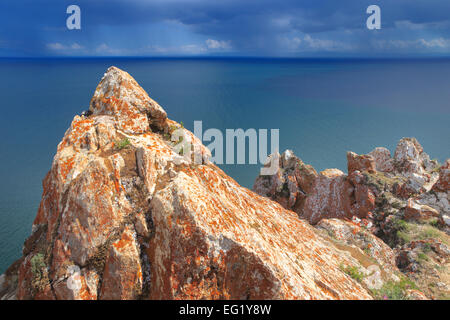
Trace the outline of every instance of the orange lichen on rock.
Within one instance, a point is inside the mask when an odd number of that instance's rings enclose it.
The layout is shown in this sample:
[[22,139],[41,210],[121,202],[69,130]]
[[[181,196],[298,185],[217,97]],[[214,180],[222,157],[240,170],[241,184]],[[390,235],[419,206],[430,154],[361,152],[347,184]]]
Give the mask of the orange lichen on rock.
[[[165,111],[149,97],[130,75],[112,66],[103,77],[92,98],[89,116],[76,116],[58,147],[51,169],[44,182],[44,192],[27,249],[19,262],[17,299],[36,299],[52,297],[59,299],[355,299],[372,299],[370,292],[340,269],[340,264],[356,266],[359,261],[319,235],[318,231],[292,211],[241,186],[208,160],[210,153],[193,134],[167,118]],[[289,179],[291,198],[286,204],[295,205],[305,200],[301,191],[293,188],[296,182],[308,191],[323,188],[330,192],[347,183],[340,172],[317,173],[306,165],[299,168],[295,179]],[[185,138],[192,141],[194,154],[200,158],[200,163],[193,163],[176,151],[171,140],[169,124],[181,129]],[[38,253],[42,254],[49,281],[33,290],[31,258]],[[130,144],[123,150],[112,147],[114,142],[126,138]],[[79,267],[75,282],[69,271]],[[331,208],[332,197],[324,202],[324,208]],[[316,183],[316,179],[323,179],[322,184]]]

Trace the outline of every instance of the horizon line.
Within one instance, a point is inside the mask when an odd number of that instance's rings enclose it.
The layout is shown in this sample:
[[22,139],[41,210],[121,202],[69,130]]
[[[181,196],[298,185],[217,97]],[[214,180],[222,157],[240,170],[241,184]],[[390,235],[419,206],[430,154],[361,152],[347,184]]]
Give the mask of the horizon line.
[[134,55],[127,56],[122,56],[0,56],[0,59],[76,59],[249,59],[272,60],[329,60],[333,59],[338,60],[347,60],[351,59],[356,60],[418,60],[445,59],[450,59],[450,55],[442,55],[425,56],[421,55],[401,56],[393,55],[395,56],[306,56],[302,57],[280,56],[251,56],[247,55],[237,56],[230,56],[226,55],[222,56],[177,56],[179,55],[171,56],[132,56]]

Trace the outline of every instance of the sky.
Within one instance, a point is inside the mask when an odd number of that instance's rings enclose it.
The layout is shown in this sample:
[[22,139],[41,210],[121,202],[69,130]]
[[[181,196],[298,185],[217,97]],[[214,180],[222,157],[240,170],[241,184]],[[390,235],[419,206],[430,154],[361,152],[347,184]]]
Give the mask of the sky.
[[[105,56],[250,56],[273,57],[334,57],[349,56],[353,57],[414,56],[448,56],[450,52],[450,0],[220,0],[11,0],[0,0],[0,57]],[[381,30],[369,30],[365,23],[370,15],[366,11],[370,5],[378,5],[381,10]],[[68,30],[66,22],[70,15],[66,11],[70,5],[77,5],[81,11],[81,30]]]

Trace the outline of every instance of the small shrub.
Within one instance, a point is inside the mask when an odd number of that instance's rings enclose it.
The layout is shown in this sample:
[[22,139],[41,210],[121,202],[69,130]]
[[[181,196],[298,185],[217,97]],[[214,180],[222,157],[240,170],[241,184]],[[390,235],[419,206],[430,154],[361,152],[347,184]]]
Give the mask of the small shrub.
[[355,266],[350,266],[344,267],[342,264],[340,267],[342,271],[346,273],[348,275],[353,279],[359,281],[357,282],[362,282],[363,278],[364,278],[364,274],[358,270],[360,269]]
[[420,232],[419,237],[420,240],[424,240],[430,238],[438,239],[440,238],[440,234],[438,230],[437,231],[434,227],[428,226],[430,227],[426,226],[423,230],[424,231]]
[[31,270],[33,274],[33,276],[38,277],[42,276],[43,272],[43,271],[46,267],[46,265],[44,259],[44,255],[40,253],[38,253],[31,258]]
[[177,131],[177,126],[173,125],[172,124],[169,128],[169,133],[172,134],[176,129]]
[[39,253],[32,257],[30,261],[31,265],[31,269],[33,277],[32,280],[32,287],[34,292],[38,292],[43,290],[49,282],[48,277],[47,266],[45,262],[45,258],[43,254]]
[[406,290],[411,289],[417,289],[415,283],[406,278],[402,278],[399,282],[395,282],[391,280],[385,283],[384,284],[381,289],[376,290],[372,290],[372,294],[374,295],[376,299],[385,300],[407,300],[408,298],[406,294]]
[[399,218],[396,218],[396,219],[391,222],[393,222],[393,226],[396,231],[396,236],[400,243],[400,244],[404,244],[409,243],[412,239],[410,233],[410,232],[412,228],[411,224]]
[[427,255],[425,253],[421,252],[419,253],[418,254],[418,259],[422,261],[429,261],[429,259]]
[[410,225],[406,221],[399,218],[393,219],[393,224],[396,230],[408,230],[410,229]]
[[389,177],[384,174],[379,172],[375,173],[371,173],[365,172],[362,174],[365,176],[368,186],[372,186],[382,193],[387,186],[387,189],[392,189],[392,187],[397,183],[401,183],[402,179],[398,177]]
[[440,229],[441,225],[438,218],[433,218],[435,219],[430,219],[428,222],[429,225],[437,229]]
[[397,231],[397,233],[396,234],[398,239],[400,240],[401,244],[406,244],[412,241],[412,239],[411,235],[404,231]]
[[423,252],[425,253],[430,252],[432,251],[432,247],[430,243],[425,243],[423,248]]
[[115,142],[115,144],[114,144],[116,149],[121,150],[129,146],[131,143],[128,138],[125,138],[121,140]]

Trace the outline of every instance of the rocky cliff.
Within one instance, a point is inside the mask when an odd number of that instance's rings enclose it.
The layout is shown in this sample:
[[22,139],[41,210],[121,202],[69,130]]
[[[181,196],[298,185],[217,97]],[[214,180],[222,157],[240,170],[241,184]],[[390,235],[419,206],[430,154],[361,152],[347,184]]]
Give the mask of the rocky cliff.
[[[112,66],[104,76],[94,93],[89,111],[75,117],[59,145],[50,170],[43,182],[42,200],[32,227],[32,233],[23,246],[23,256],[0,277],[0,298],[5,299],[373,299],[383,284],[402,281],[402,273],[396,268],[394,251],[361,226],[336,219],[323,220],[317,229],[289,209],[297,205],[297,195],[282,205],[242,187],[209,161],[210,153],[193,135],[179,124],[168,119],[165,110],[148,96],[130,75]],[[348,183],[340,172],[319,175],[309,166],[301,168],[302,189],[306,194],[331,190],[329,197],[338,197],[337,187]],[[180,141],[190,141],[192,150],[176,149]],[[374,248],[365,251],[354,245],[361,241]],[[411,297],[421,297],[421,293],[405,287]],[[331,210],[332,200],[327,200],[323,206]],[[369,198],[369,191],[363,189],[361,197]],[[350,210],[357,210],[361,217],[363,209],[352,206]],[[317,186],[317,179],[323,181],[325,188]],[[339,209],[334,211],[337,217],[344,216]],[[354,179],[364,178],[360,173]],[[342,211],[348,205],[342,202]],[[317,217],[313,211],[308,216]]]
[[[413,138],[403,138],[398,144],[393,157],[387,148],[377,148],[365,156],[351,152],[347,152],[348,174],[336,169],[330,169],[317,173],[312,166],[305,164],[289,150],[271,155],[272,161],[278,161],[279,169],[274,175],[257,177],[253,188],[255,192],[279,203],[285,208],[296,212],[298,216],[314,225],[320,230],[325,230],[339,243],[346,243],[362,250],[381,265],[395,265],[411,280],[410,286],[418,288],[429,298],[438,299],[450,299],[450,271],[449,267],[450,247],[450,158],[442,166],[435,160],[431,160],[417,140]],[[403,288],[391,284],[384,288],[392,294],[394,288],[400,293]],[[363,236],[354,230],[360,226],[365,232]],[[395,298],[405,297],[401,293]]]

